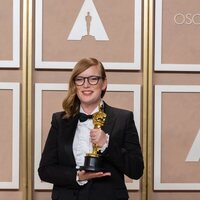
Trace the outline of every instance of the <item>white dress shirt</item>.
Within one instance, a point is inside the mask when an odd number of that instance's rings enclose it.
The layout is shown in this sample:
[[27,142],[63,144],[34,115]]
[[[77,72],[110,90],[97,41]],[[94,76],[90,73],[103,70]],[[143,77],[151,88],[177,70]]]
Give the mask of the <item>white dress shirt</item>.
[[[87,153],[91,153],[92,151],[92,144],[90,140],[90,130],[94,128],[93,121],[92,119],[89,119],[83,122],[78,121],[77,128],[76,130],[74,139],[73,144],[73,152],[75,157],[76,163],[77,168],[84,165],[84,158]],[[80,108],[80,112],[87,114],[87,113],[84,112],[82,108]],[[98,111],[98,107],[97,107],[92,114]]]

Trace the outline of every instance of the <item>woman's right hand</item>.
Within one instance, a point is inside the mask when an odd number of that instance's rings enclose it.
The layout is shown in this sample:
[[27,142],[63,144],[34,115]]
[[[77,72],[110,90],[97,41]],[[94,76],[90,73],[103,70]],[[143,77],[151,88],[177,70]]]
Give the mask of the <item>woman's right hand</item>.
[[107,176],[111,176],[111,173],[109,172],[88,172],[84,170],[79,170],[78,172],[77,170],[78,179],[79,181],[83,181],[88,180],[95,178],[99,178]]

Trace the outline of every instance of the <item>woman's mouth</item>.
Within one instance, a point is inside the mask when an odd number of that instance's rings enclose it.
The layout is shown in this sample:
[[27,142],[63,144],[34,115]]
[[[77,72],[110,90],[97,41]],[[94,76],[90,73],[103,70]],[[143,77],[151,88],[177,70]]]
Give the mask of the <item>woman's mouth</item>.
[[94,91],[82,91],[83,95],[91,95],[93,92]]

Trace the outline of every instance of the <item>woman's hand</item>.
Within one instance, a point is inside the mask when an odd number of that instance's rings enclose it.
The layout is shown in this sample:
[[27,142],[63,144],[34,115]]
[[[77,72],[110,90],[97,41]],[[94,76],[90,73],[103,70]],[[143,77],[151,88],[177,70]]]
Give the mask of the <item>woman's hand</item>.
[[107,176],[111,176],[111,173],[109,172],[87,172],[84,170],[79,170],[81,171],[77,171],[78,179],[80,181],[89,180],[95,178],[99,178]]
[[90,135],[91,141],[92,143],[97,145],[97,146],[101,148],[107,141],[107,137],[104,131],[100,129],[93,129],[90,131]]

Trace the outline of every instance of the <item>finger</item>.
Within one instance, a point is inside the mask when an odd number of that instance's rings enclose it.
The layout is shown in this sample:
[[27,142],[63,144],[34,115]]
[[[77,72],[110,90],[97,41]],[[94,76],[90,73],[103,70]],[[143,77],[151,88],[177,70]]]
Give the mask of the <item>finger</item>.
[[91,173],[91,175],[96,176],[100,176],[98,177],[104,176],[108,176],[112,174],[109,172],[97,172],[95,173]]
[[97,177],[103,176],[101,174],[93,173],[88,173],[84,175],[88,178],[87,179],[99,178]]
[[107,176],[111,176],[111,173],[110,172],[106,172],[102,175]]
[[78,174],[80,174],[82,175],[86,173],[85,170],[80,170],[79,169]]

